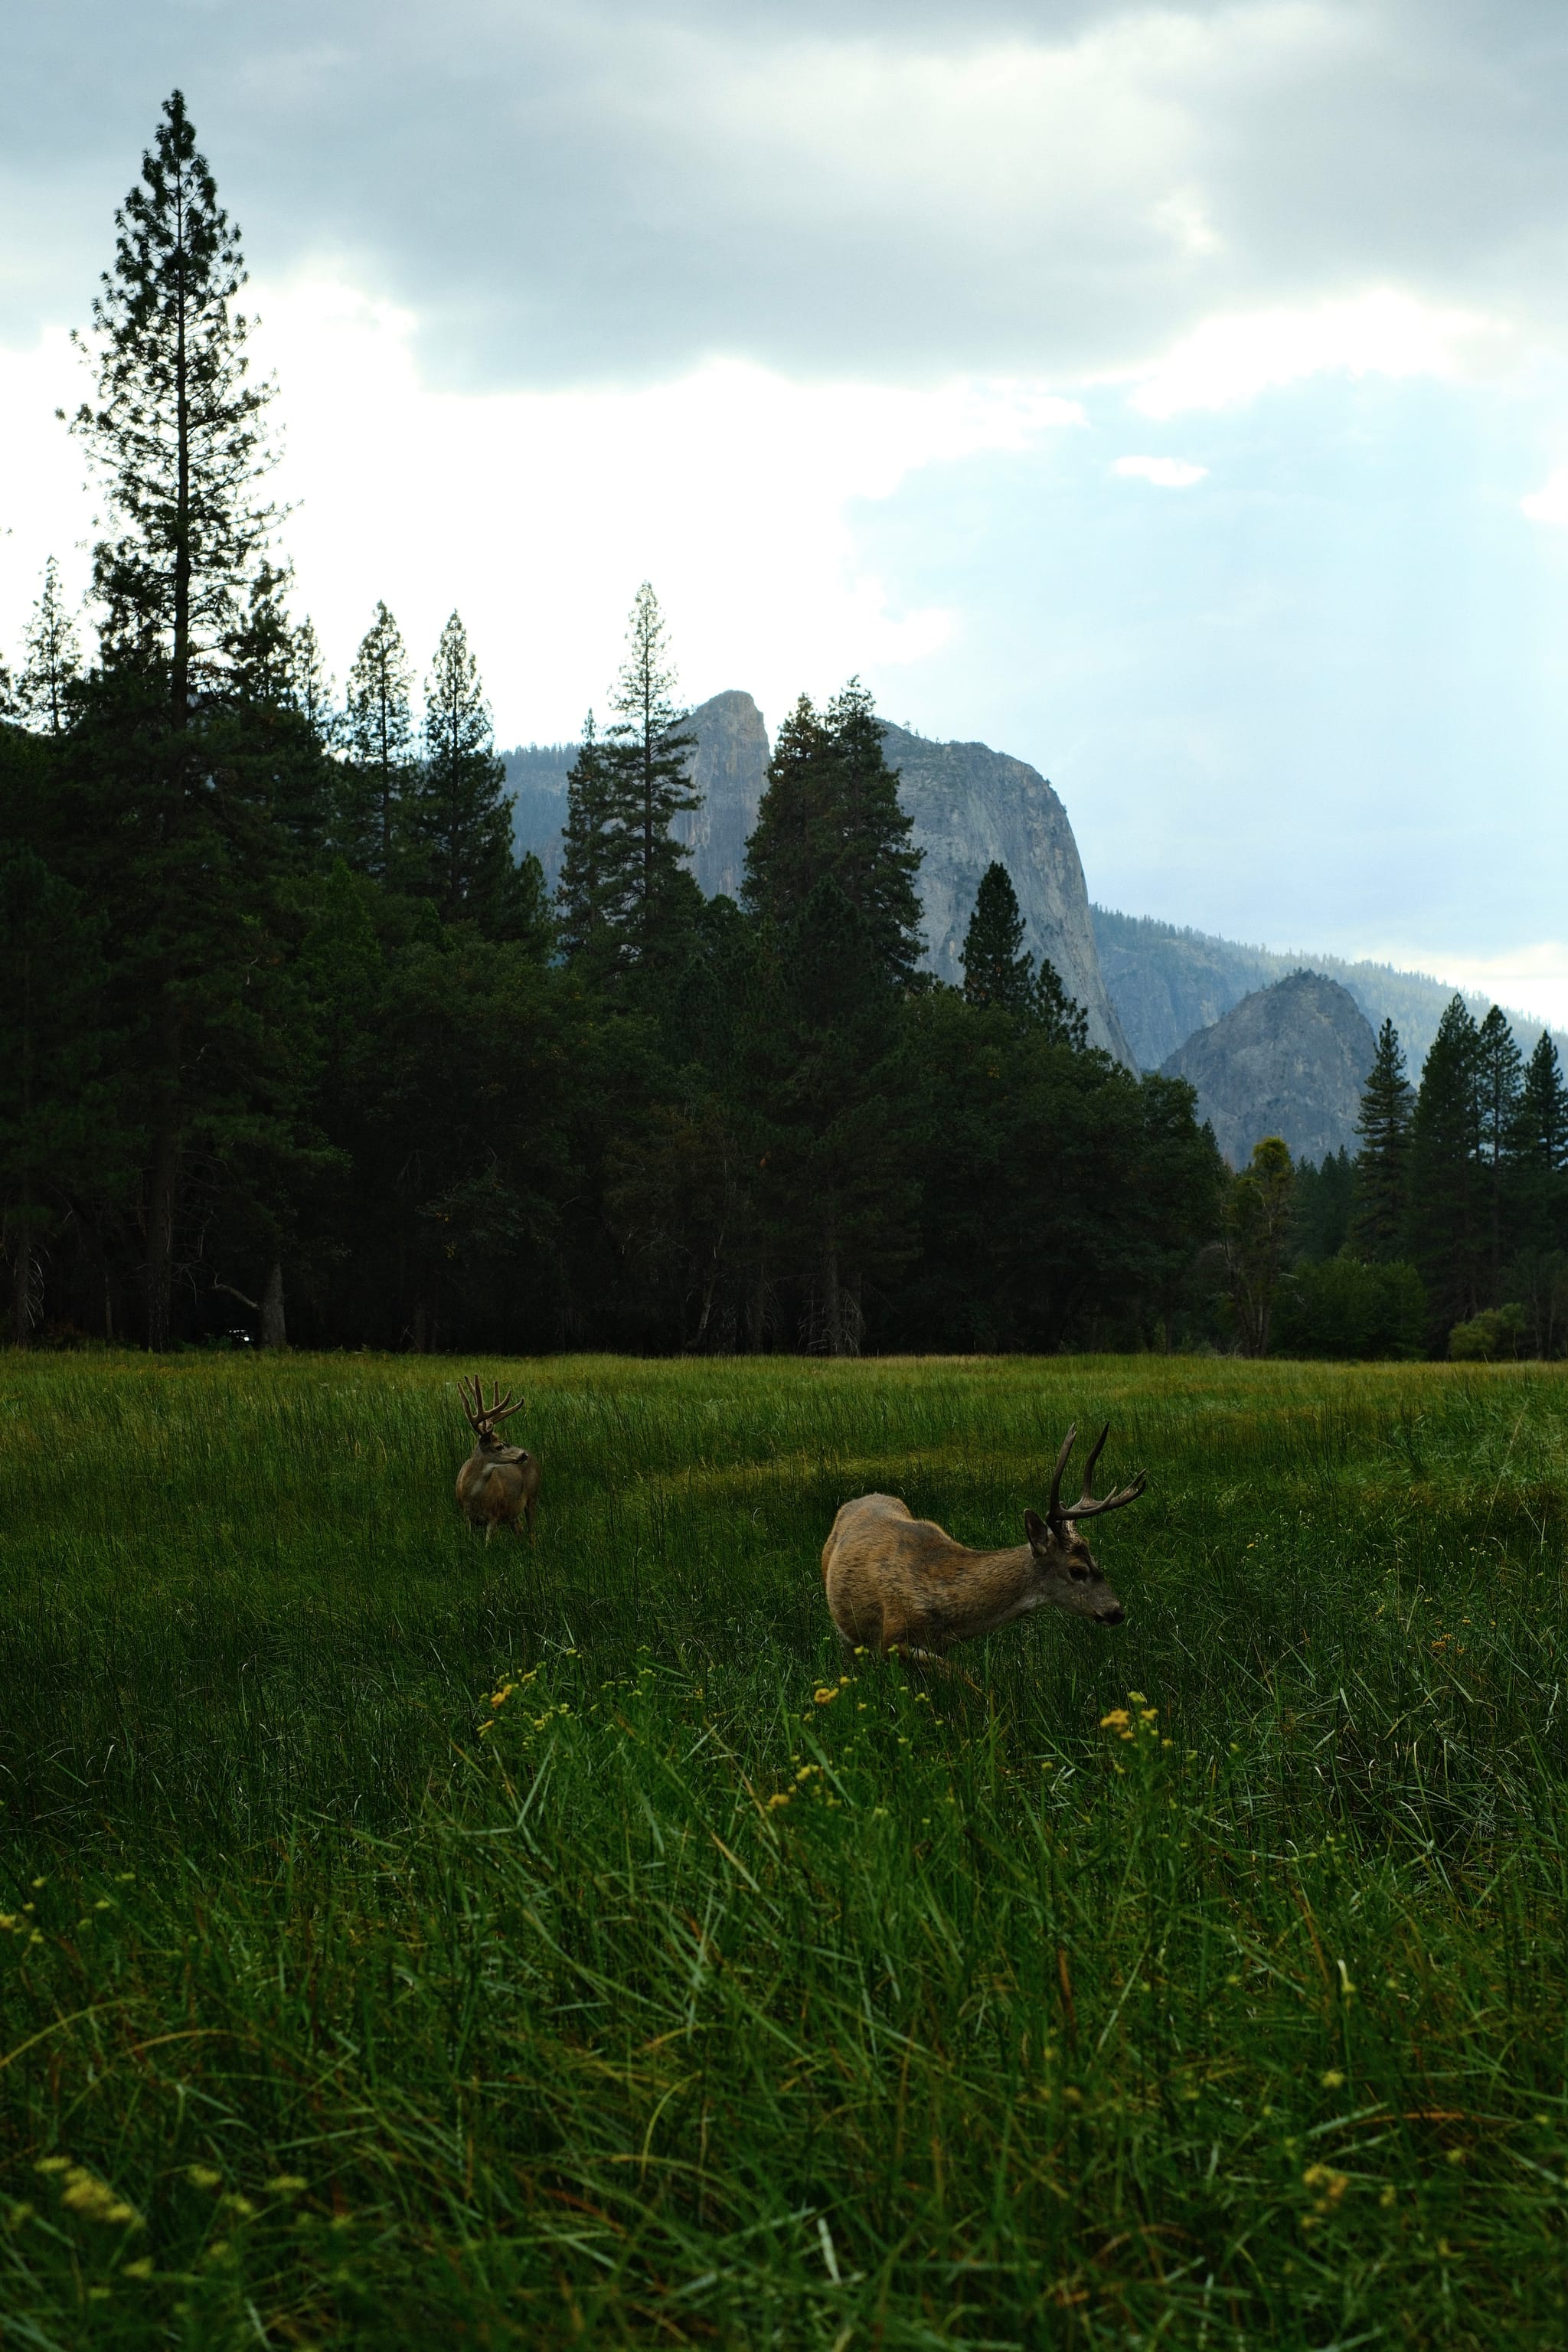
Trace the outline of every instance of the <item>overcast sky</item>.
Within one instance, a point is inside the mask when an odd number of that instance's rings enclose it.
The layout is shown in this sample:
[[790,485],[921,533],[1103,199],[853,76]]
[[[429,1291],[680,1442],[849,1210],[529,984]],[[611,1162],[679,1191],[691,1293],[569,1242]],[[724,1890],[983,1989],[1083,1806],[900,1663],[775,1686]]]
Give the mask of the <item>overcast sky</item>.
[[163,96],[179,83],[246,248],[285,438],[286,550],[340,678],[379,596],[390,603],[422,667],[454,604],[469,624],[504,742],[569,736],[615,670],[626,607],[646,575],[665,602],[688,698],[748,687],[773,725],[790,700],[862,673],[892,719],[1018,752],[1051,776],[1068,805],[1093,894],[1106,903],[1280,947],[1390,954],[1568,1022],[1568,16],[1560,0],[1249,0],[1162,8],[977,0],[688,0],[688,5],[272,2],[57,0],[11,16],[0,106],[0,648],[13,656],[48,551],[83,584],[90,510],[55,405],[80,395],[70,350]]

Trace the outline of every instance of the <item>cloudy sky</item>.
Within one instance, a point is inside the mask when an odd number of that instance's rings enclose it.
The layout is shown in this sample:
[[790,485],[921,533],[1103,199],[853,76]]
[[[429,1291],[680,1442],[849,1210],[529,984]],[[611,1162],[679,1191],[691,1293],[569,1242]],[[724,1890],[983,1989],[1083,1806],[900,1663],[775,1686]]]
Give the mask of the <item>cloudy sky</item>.
[[577,0],[569,7],[508,0],[53,2],[12,15],[0,114],[0,651],[13,654],[47,551],[82,584],[90,509],[55,406],[80,394],[70,350],[163,97],[178,82],[246,246],[285,439],[286,549],[340,677],[381,596],[423,661],[454,604],[470,625],[504,742],[565,737],[605,692],[636,585],[651,577],[668,612],[687,696],[749,687],[769,716],[859,671],[889,716],[934,735],[976,737],[1034,761],[1063,793],[1099,899],[1273,946],[1391,955],[1568,1021],[1568,14],[1557,0],[1248,0],[1152,8],[1100,0]]

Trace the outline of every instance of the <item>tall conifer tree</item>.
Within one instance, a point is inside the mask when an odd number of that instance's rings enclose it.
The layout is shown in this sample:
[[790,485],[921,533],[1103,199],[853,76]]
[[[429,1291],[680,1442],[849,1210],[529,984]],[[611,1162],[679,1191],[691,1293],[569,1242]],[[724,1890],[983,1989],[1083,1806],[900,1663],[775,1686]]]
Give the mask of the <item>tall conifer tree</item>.
[[689,785],[689,761],[695,745],[675,696],[677,678],[663,616],[652,585],[644,582],[634,601],[627,629],[626,653],[610,703],[616,715],[604,743],[612,798],[612,818],[605,838],[618,905],[613,919],[625,959],[649,971],[668,965],[688,945],[701,899],[689,869],[689,850],[670,831],[675,816],[699,808],[701,796]]
[[1014,887],[1004,865],[993,861],[981,879],[963,948],[963,987],[966,999],[978,1009],[998,1008],[1017,1013],[1026,1012],[1032,1004],[1035,984],[1034,960],[1024,949],[1025,926]]
[[1478,1027],[1458,994],[1446,1009],[1425,1064],[1412,1120],[1410,1155],[1410,1221],[1415,1257],[1434,1307],[1434,1341],[1442,1341],[1455,1323],[1474,1317],[1485,1305],[1489,1249],[1482,1157],[1482,1116]]
[[24,665],[16,687],[16,713],[26,724],[58,739],[68,724],[70,691],[81,674],[81,658],[76,629],[61,591],[57,562],[52,554],[47,560],[41,592],[24,636]]
[[73,418],[108,496],[109,530],[94,551],[95,587],[105,609],[100,660],[69,741],[70,779],[76,797],[74,857],[92,901],[115,905],[110,993],[124,1026],[115,1062],[142,1140],[145,1330],[151,1347],[167,1346],[188,1167],[285,1137],[278,1111],[279,1034],[265,1010],[279,959],[265,952],[285,840],[266,801],[267,767],[244,720],[251,698],[232,669],[274,513],[258,488],[270,460],[263,423],[270,386],[247,381],[247,320],[232,305],[246,276],[237,234],[223,211],[178,90],[168,100],[140,179],[116,216],[115,264],[93,309],[96,394]]
[[349,674],[342,726],[343,764],[333,843],[352,866],[387,883],[395,877],[401,843],[402,814],[412,772],[414,735],[410,701],[412,669],[398,625],[383,600],[356,655]]
[[1385,1017],[1378,1035],[1373,1065],[1364,1082],[1356,1129],[1362,1143],[1354,1165],[1354,1198],[1350,1237],[1357,1255],[1370,1263],[1394,1263],[1408,1253],[1408,1186],[1410,1135],[1415,1093],[1407,1077],[1405,1055],[1394,1023]]
[[1479,1027],[1476,1048],[1477,1087],[1480,1122],[1480,1154],[1485,1178],[1490,1280],[1489,1305],[1500,1305],[1501,1269],[1510,1221],[1510,1157],[1522,1087],[1522,1059],[1507,1018],[1494,1003]]
[[409,832],[420,877],[447,921],[473,920],[491,938],[511,936],[522,914],[504,763],[494,753],[492,719],[463,623],[454,610],[444,628],[426,686],[423,761],[409,803]]
[[556,904],[563,947],[569,960],[606,966],[614,961],[617,945],[616,924],[620,904],[614,842],[616,803],[610,765],[591,709],[585,716],[581,742],[568,777],[568,811]]
[[257,488],[273,460],[264,432],[271,384],[248,381],[247,320],[231,307],[246,278],[237,232],[217,203],[216,185],[177,89],[165,103],[153,145],[143,156],[142,177],[118,213],[115,265],[94,305],[96,398],[80,404],[73,422],[107,488],[117,531],[95,548],[95,588],[107,611],[105,657],[154,664],[176,726],[184,726],[199,686],[209,680],[230,637],[239,600],[276,521],[276,509],[259,499]]

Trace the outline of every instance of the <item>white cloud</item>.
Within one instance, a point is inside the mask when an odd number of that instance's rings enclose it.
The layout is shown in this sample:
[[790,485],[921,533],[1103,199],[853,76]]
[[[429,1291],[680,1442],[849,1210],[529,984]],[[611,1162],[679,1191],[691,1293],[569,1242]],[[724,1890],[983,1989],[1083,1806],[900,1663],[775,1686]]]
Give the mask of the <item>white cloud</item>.
[[1376,961],[1386,961],[1400,968],[1430,971],[1456,988],[1489,999],[1525,1017],[1568,1031],[1568,940],[1548,940],[1521,946],[1493,956],[1456,956],[1445,950],[1436,958],[1429,946],[1424,949],[1405,945],[1369,950]]
[[1553,470],[1542,489],[1521,499],[1521,509],[1531,521],[1558,526],[1568,525],[1568,467]]
[[[921,662],[949,640],[955,622],[943,604],[902,610],[858,556],[850,510],[858,500],[888,499],[913,469],[983,451],[1021,452],[1045,434],[1084,422],[1081,408],[1029,383],[960,380],[929,390],[799,383],[752,364],[715,361],[661,384],[626,390],[465,394],[432,391],[416,363],[414,317],[349,285],[319,280],[258,289],[257,362],[278,372],[287,449],[276,488],[297,506],[281,536],[297,569],[296,612],[310,612],[340,680],[380,596],[392,607],[421,671],[449,610],[460,609],[477,649],[503,741],[567,735],[603,694],[619,661],[627,609],[640,579],[652,578],[666,609],[686,691],[697,699],[727,686],[749,687],[774,719],[801,689],[832,691],[850,671]],[[0,648],[14,653],[47,554],[89,535],[80,461],[52,411],[80,394],[79,374],[61,337],[26,354],[0,354],[0,424],[20,502],[0,519]]]
[[1263,392],[1328,372],[1401,377],[1460,374],[1483,339],[1495,342],[1502,331],[1499,323],[1470,311],[1430,307],[1405,294],[1384,289],[1300,309],[1281,307],[1212,319],[1177,343],[1131,396],[1130,404],[1138,413],[1160,420],[1197,410],[1217,410],[1244,404]]
[[1127,455],[1115,460],[1110,469],[1116,477],[1142,479],[1162,488],[1181,488],[1190,487],[1207,478],[1208,467],[1163,456]]

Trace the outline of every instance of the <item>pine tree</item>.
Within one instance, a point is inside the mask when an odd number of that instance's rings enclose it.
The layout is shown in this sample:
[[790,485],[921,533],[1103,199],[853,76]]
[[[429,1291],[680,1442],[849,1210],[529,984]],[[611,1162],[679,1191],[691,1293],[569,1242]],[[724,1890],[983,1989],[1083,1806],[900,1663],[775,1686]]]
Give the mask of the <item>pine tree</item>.
[[47,559],[41,593],[24,636],[25,660],[16,688],[15,708],[23,723],[58,738],[68,725],[70,691],[81,673],[81,657],[76,630],[60,589],[58,566],[52,555]]
[[142,177],[118,213],[115,265],[93,307],[97,390],[72,420],[105,484],[118,533],[95,548],[93,582],[108,614],[103,635],[105,658],[154,667],[176,727],[184,727],[198,688],[216,673],[236,622],[237,602],[276,521],[276,510],[258,500],[257,485],[273,461],[263,427],[271,384],[247,383],[247,318],[230,308],[246,278],[237,231],[217,204],[215,184],[177,89],[165,103],[153,148],[143,155]]
[[1414,1254],[1434,1307],[1434,1343],[1441,1341],[1455,1323],[1471,1318],[1484,1307],[1489,1251],[1483,1171],[1479,1030],[1461,998],[1456,995],[1445,1011],[1425,1064],[1410,1129],[1409,1215]]
[[1502,1264],[1510,1202],[1508,1198],[1511,1149],[1521,1094],[1523,1061],[1506,1017],[1495,1003],[1482,1021],[1477,1035],[1477,1086],[1480,1121],[1480,1157],[1485,1177],[1490,1277],[1489,1306],[1500,1306]]
[[307,614],[294,633],[292,672],[296,703],[314,741],[324,750],[331,746],[337,737],[337,724],[333,708],[335,683],[326,670],[325,662],[312,622]]
[[1086,1052],[1089,1045],[1088,1015],[1084,1007],[1068,995],[1064,983],[1050,959],[1042,956],[1032,991],[1030,1012],[1034,1023],[1045,1033],[1048,1042],[1066,1045],[1075,1052]]
[[426,687],[424,759],[408,803],[408,831],[420,877],[447,921],[473,920],[491,938],[511,937],[521,911],[504,763],[494,753],[492,722],[474,656],[458,614],[452,613],[443,631]]
[[883,751],[884,728],[875,716],[872,697],[854,677],[828,707],[826,718],[837,774],[835,797],[842,830],[832,866],[833,877],[864,921],[875,956],[889,978],[901,985],[912,981],[924,950],[921,907],[915,883],[923,853],[910,847],[911,821],[899,803],[898,772],[888,768]]
[[1514,1124],[1512,1149],[1518,1158],[1533,1161],[1552,1176],[1568,1170],[1568,1088],[1564,1085],[1558,1051],[1550,1032],[1543,1030],[1525,1067]]
[[1543,1030],[1526,1066],[1510,1142],[1512,1183],[1516,1192],[1521,1244],[1527,1250],[1549,1253],[1562,1248],[1568,1238],[1568,1096],[1555,1044],[1550,1033]]
[[964,996],[976,1009],[998,1008],[1018,1013],[1032,1009],[1036,984],[1033,958],[1024,950],[1025,926],[1010,876],[999,862],[992,862],[980,883],[962,951]]
[[284,601],[290,575],[264,559],[251,583],[246,614],[228,641],[229,667],[224,701],[211,706],[204,739],[210,757],[226,767],[260,814],[271,822],[292,855],[314,861],[331,832],[338,782],[322,737],[307,714],[307,694],[320,695],[320,679],[301,674],[302,642],[309,659],[315,648],[291,623]]
[[611,787],[611,816],[605,836],[611,879],[606,907],[623,961],[650,970],[668,968],[688,944],[701,898],[687,867],[690,850],[669,831],[674,816],[700,807],[700,795],[691,788],[687,767],[696,740],[684,728],[685,714],[675,702],[676,674],[669,655],[666,625],[653,588],[645,581],[635,598],[628,625],[626,656],[610,700],[616,715],[602,748]]
[[1354,1198],[1350,1237],[1357,1255],[1369,1263],[1394,1263],[1407,1253],[1408,1164],[1415,1092],[1407,1077],[1404,1053],[1393,1021],[1385,1018],[1379,1032],[1373,1065],[1364,1082],[1356,1129],[1362,1144],[1354,1164]]
[[409,787],[413,758],[413,726],[409,698],[412,673],[399,628],[384,603],[378,602],[374,620],[359,647],[348,677],[342,730],[344,754],[333,843],[353,869],[367,872],[385,883],[395,876],[398,857],[403,804]]
[[619,902],[611,838],[615,826],[615,803],[610,767],[591,709],[584,719],[581,745],[568,776],[568,812],[556,904],[563,947],[569,961],[606,967],[614,961],[617,945],[615,926]]
[[1270,1136],[1254,1146],[1248,1168],[1232,1180],[1225,1210],[1226,1255],[1231,1297],[1242,1354],[1260,1358],[1268,1354],[1276,1297],[1286,1261],[1292,1225],[1294,1171],[1289,1149],[1281,1139]]
[[858,914],[878,971],[894,987],[909,984],[923,950],[921,908],[915,884],[921,853],[910,847],[911,823],[898,803],[898,775],[885,764],[880,727],[865,689],[853,678],[822,716],[804,695],[779,731],[757,822],[747,845],[743,898],[750,908],[785,934],[822,884],[831,882]]
[[230,630],[226,647],[228,662],[226,686],[253,707],[276,711],[294,705],[296,636],[283,601],[290,583],[288,572],[263,558],[249,583],[246,605]]
[[290,861],[287,827],[273,816],[276,731],[233,665],[248,631],[265,636],[275,592],[259,570],[273,516],[257,488],[270,460],[262,428],[270,387],[247,383],[246,320],[230,307],[245,278],[239,247],[177,91],[169,99],[139,183],[118,213],[115,265],[93,310],[97,395],[72,421],[104,483],[111,530],[94,552],[95,587],[105,611],[99,665],[79,691],[63,756],[71,806],[68,880],[115,913],[106,997],[121,1024],[113,1057],[126,1128],[141,1133],[137,1222],[142,1234],[147,1344],[170,1343],[175,1271],[187,1234],[196,1249],[201,1220],[191,1217],[191,1173],[289,1143],[287,1049],[276,1003],[282,973],[277,885]]

